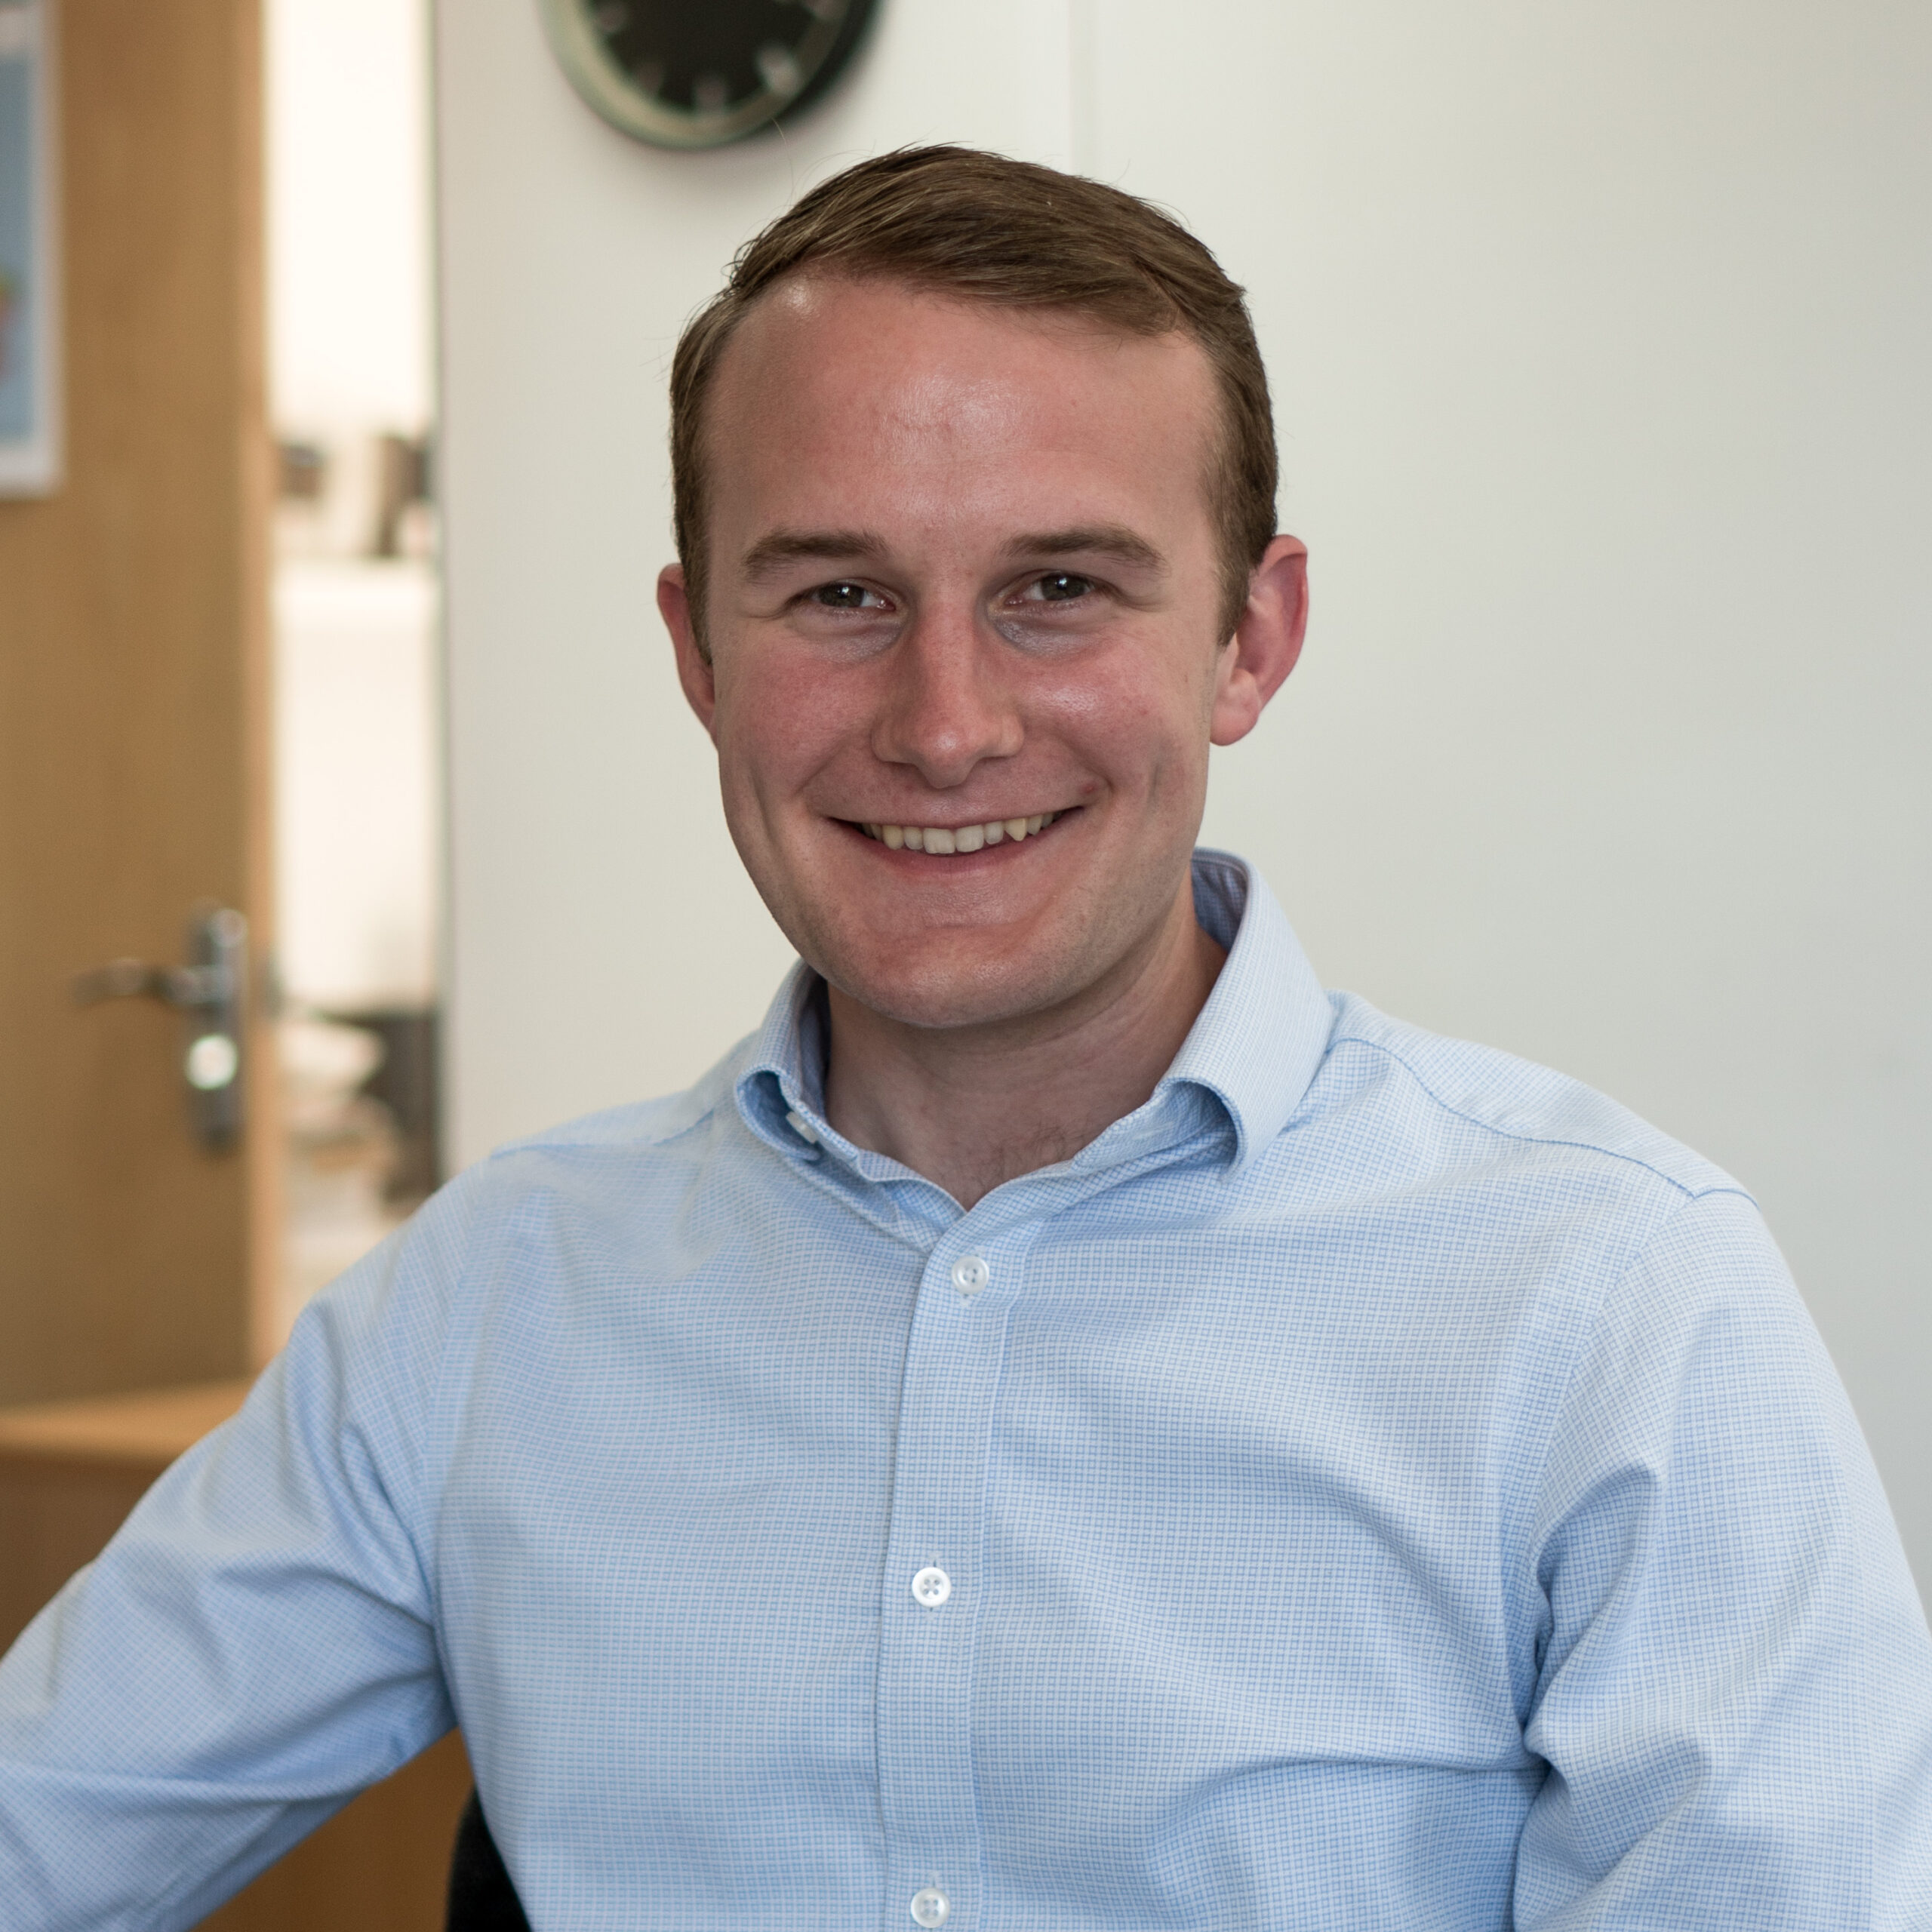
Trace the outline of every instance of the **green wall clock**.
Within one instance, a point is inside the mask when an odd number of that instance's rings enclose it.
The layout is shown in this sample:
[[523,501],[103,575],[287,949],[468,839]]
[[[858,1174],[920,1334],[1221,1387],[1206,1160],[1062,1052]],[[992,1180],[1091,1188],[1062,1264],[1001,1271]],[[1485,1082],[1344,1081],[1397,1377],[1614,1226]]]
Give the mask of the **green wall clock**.
[[829,88],[849,63],[876,5],[876,0],[540,0],[546,25],[561,64],[579,92],[601,116],[625,132],[654,145],[683,149],[715,147],[743,137],[811,103]]

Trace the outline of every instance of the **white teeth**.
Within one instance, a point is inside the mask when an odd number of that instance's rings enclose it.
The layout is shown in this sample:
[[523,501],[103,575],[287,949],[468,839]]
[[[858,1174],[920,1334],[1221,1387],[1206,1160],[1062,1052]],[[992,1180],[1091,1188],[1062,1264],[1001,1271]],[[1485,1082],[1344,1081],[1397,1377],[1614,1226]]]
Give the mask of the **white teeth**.
[[941,855],[969,854],[1008,840],[1019,842],[1052,825],[1060,814],[1048,812],[952,828],[903,826],[868,821],[860,823],[866,834],[892,850],[908,849]]

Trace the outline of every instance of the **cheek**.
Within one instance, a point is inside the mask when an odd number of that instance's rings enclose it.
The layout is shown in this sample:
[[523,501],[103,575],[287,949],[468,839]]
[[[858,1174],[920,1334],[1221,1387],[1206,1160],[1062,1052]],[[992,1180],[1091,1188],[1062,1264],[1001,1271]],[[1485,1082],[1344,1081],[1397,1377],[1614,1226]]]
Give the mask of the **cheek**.
[[722,780],[727,792],[757,798],[768,809],[793,795],[865,734],[864,707],[854,678],[833,669],[786,654],[746,648],[720,661],[716,730]]
[[1034,694],[1035,715],[1097,779],[1081,786],[1089,794],[1098,792],[1100,781],[1116,794],[1162,798],[1196,789],[1208,761],[1208,724],[1212,704],[1212,680],[1189,677],[1163,653],[1110,654],[1106,661],[1082,666],[1078,675],[1044,681]]

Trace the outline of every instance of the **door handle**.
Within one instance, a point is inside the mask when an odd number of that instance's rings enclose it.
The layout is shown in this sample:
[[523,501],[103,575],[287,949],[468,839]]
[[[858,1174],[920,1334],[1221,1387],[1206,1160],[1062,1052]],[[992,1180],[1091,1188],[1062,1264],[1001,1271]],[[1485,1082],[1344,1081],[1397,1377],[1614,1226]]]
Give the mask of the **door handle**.
[[231,1147],[240,1136],[243,1120],[243,1080],[247,990],[247,919],[240,912],[209,903],[196,906],[187,926],[185,964],[167,968],[133,958],[119,958],[75,976],[72,985],[75,1001],[85,1006],[112,998],[149,998],[174,1008],[183,1015],[186,1034],[181,1066],[192,1128],[201,1143],[213,1150]]

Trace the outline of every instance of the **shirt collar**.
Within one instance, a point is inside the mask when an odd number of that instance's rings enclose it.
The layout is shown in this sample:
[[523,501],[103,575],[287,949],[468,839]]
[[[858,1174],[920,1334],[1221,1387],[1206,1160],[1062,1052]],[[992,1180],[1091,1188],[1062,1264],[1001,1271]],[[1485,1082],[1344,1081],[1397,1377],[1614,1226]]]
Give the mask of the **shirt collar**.
[[[1232,1164],[1241,1166],[1274,1138],[1299,1107],[1327,1051],[1334,1020],[1331,1004],[1277,900],[1251,866],[1233,854],[1201,848],[1192,856],[1192,881],[1196,920],[1229,954],[1209,998],[1151,1100],[1076,1157],[1076,1165],[1098,1164],[1129,1150],[1111,1146],[1134,1123],[1158,1113],[1171,1114],[1184,1097],[1211,1096],[1232,1132]],[[826,1035],[823,980],[801,960],[783,981],[758,1031],[741,1048],[734,1083],[739,1111],[754,1134],[789,1158],[814,1158],[829,1147],[864,1174],[895,1164],[848,1143],[823,1118],[823,1072]]]
[[743,1044],[733,1082],[739,1110],[752,1132],[788,1155],[814,1151],[833,1133],[823,1118],[823,1075],[826,1034],[823,980],[802,959],[795,961],[771,1004],[759,1030]]
[[1280,904],[1252,866],[1232,854],[1201,848],[1192,855],[1192,883],[1197,922],[1229,953],[1216,985],[1157,1091],[1186,1084],[1211,1093],[1225,1109],[1236,1138],[1235,1164],[1242,1164],[1272,1140],[1298,1109],[1327,1053],[1334,1023],[1333,1009]]

